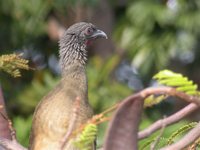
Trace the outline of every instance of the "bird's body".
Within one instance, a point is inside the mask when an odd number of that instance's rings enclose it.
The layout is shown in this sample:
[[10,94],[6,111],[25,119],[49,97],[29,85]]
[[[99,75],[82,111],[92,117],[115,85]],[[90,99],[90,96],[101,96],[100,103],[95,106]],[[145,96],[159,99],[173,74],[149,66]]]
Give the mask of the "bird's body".
[[[33,145],[34,145],[33,150],[57,150],[60,146],[60,142],[66,133],[70,120],[73,115],[73,110],[74,102],[77,96],[80,98],[80,107],[79,114],[76,125],[77,127],[86,122],[88,118],[92,117],[92,110],[87,100],[87,93],[86,89],[87,84],[84,78],[86,78],[82,72],[78,70],[81,68],[77,68],[77,76],[74,76],[71,74],[63,78],[57,86],[47,96],[43,98],[36,110],[34,115],[36,116],[33,124],[34,132],[32,133],[35,139]],[[35,132],[38,135],[34,135]],[[40,144],[44,144],[43,146]]]
[[[87,55],[86,48],[86,44],[88,40],[90,40],[94,33],[90,35],[87,33],[89,29],[95,30],[97,31],[96,27],[91,24],[87,23],[77,23],[69,28],[64,34],[60,41],[60,61],[62,73],[62,78],[58,85],[41,100],[36,109],[33,118],[33,122],[30,140],[30,150],[59,150],[61,146],[61,141],[67,132],[70,123],[72,119],[73,114],[74,102],[78,96],[80,100],[80,105],[78,114],[74,129],[78,128],[82,124],[86,123],[87,120],[91,117],[93,113],[91,108],[88,102],[88,97],[87,78],[85,70],[85,66]],[[65,145],[64,150],[79,150],[70,142]],[[103,32],[98,34],[93,38],[97,38],[98,36],[102,36]],[[95,147],[91,144],[91,150]]]

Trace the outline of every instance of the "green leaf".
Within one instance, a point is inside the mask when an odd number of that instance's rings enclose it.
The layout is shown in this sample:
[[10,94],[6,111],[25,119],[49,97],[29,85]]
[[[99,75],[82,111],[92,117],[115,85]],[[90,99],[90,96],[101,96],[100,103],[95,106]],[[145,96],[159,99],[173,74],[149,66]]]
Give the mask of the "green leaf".
[[97,125],[91,123],[89,124],[85,127],[83,131],[76,141],[74,143],[75,146],[81,150],[90,150],[92,145],[94,144],[94,141],[96,137],[98,129],[97,130]]
[[149,107],[155,105],[159,103],[168,97],[166,95],[162,95],[158,96],[151,95],[145,99],[144,103],[144,107]]
[[150,145],[156,140],[154,139],[150,139],[150,140],[144,143],[140,149],[141,150],[146,150],[149,146],[150,148]]
[[190,95],[199,95],[198,86],[186,77],[185,78],[182,74],[171,72],[173,71],[167,70],[163,70],[156,74],[153,78],[155,79],[161,84],[168,86],[174,87],[179,91],[183,92]]
[[190,123],[185,125],[179,129],[174,132],[168,139],[167,145],[168,144],[169,145],[173,143],[174,139],[179,135],[187,131],[192,128],[194,128],[197,124],[197,122],[192,122]]

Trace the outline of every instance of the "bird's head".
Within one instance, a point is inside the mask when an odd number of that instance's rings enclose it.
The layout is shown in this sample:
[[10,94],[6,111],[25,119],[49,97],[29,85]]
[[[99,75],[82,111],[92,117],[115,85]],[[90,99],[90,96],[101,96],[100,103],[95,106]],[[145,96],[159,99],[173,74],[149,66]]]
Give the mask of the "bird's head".
[[94,25],[90,23],[82,22],[78,23],[76,23],[69,27],[64,33],[60,39],[59,43],[60,49],[59,54],[60,52],[60,60],[61,66],[62,68],[67,66],[68,65],[72,64],[77,61],[83,64],[85,64],[85,63],[87,59],[87,53],[86,48],[89,43],[94,40],[100,38],[106,38],[107,40],[107,35],[102,31],[100,30]]
[[97,39],[98,38],[106,38],[107,40],[107,35],[102,31],[97,28],[97,27],[90,23],[82,22],[78,23],[76,23],[71,26],[67,29],[63,35],[60,40],[60,47],[62,44],[65,45],[67,43],[82,44],[86,44],[86,45],[93,40]]

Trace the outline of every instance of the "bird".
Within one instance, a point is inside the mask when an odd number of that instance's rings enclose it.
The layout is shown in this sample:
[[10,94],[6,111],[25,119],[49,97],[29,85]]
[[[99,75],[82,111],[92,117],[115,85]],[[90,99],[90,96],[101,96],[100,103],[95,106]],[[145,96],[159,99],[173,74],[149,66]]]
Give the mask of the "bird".
[[[59,41],[59,61],[61,69],[61,78],[58,84],[45,96],[42,99],[36,107],[35,111],[33,115],[32,127],[31,129],[29,150],[60,150],[60,141],[64,136],[68,130],[70,122],[72,118],[74,103],[77,97],[80,99],[79,114],[78,112],[77,120],[74,126],[77,128],[81,125],[87,122],[88,119],[92,117],[93,111],[88,101],[88,84],[86,72],[87,54],[87,48],[90,43],[96,39],[101,38],[107,38],[106,33],[99,29],[91,23],[84,22],[80,22],[72,25],[67,29],[65,31]],[[79,150],[72,142],[68,142],[65,146],[63,150]],[[91,150],[95,149],[95,145],[91,145]]]

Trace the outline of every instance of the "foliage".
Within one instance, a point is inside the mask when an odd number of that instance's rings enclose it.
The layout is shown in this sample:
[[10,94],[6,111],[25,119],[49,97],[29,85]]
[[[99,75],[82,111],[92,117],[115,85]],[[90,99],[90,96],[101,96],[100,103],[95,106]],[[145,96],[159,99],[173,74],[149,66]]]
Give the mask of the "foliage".
[[27,118],[24,118],[20,116],[15,116],[17,117],[13,118],[13,123],[14,127],[16,130],[16,132],[17,140],[25,146],[27,147],[29,144],[29,140],[30,132],[32,121],[32,115]]
[[[169,144],[171,144],[182,137],[182,133],[186,132],[191,129],[194,128],[197,123],[198,122],[190,122],[192,123],[182,121],[178,123],[164,129],[164,132],[156,148],[157,149],[158,149]],[[151,144],[154,142],[159,134],[159,132],[157,132],[153,135],[152,135],[148,138],[141,141],[139,145],[140,145],[140,148],[138,149],[143,150],[150,149]]]
[[[162,134],[162,137],[160,137],[158,142],[155,146],[160,148],[167,145],[168,144],[172,144],[172,142],[174,142],[176,137],[181,135],[183,133],[190,129],[195,127],[196,124],[197,126],[197,122],[188,123],[182,122],[176,125],[178,129],[179,130],[175,130],[171,127],[165,128],[165,126],[163,130],[166,132],[167,129],[167,134]],[[160,71],[160,72],[153,77],[159,80],[158,81],[162,83],[161,81],[166,80],[168,81],[163,83],[165,83],[170,86],[171,84],[167,84],[170,83],[172,83],[171,80],[174,81],[180,81],[172,85],[174,86],[177,88],[178,88],[182,86],[186,87],[183,89],[187,89],[187,86],[191,86],[191,83],[193,86],[193,82],[189,81],[186,77],[183,77],[183,75],[176,73],[173,72],[169,70]],[[155,97],[152,95],[145,100],[146,101],[147,101],[144,106],[151,106],[159,103],[168,96],[164,95],[160,94],[162,95]],[[142,143],[140,149],[145,149],[149,147],[156,141],[158,137],[156,137],[161,135],[157,133],[157,134],[149,138],[143,142]],[[115,106],[111,107],[110,106],[110,110],[112,108],[116,109],[117,106],[113,105]],[[170,128],[174,130],[170,134],[169,130]],[[183,90],[182,92],[188,92],[187,90]],[[189,94],[194,93],[194,91],[192,93],[190,90]],[[87,138],[83,140],[87,142]],[[83,144],[80,143],[80,146],[81,144],[84,148]],[[142,126],[144,122],[144,120],[141,125]],[[195,89],[196,93],[197,91],[197,89]],[[106,121],[105,119],[103,122]],[[105,113],[100,113],[103,114]],[[106,110],[105,112],[107,112]],[[178,83],[180,84],[177,84]],[[190,84],[187,84],[188,83]]]
[[[127,58],[132,59],[132,63],[137,67],[142,74],[149,77],[158,70],[163,69],[171,63],[175,68],[178,64],[170,60],[182,61],[185,66],[181,69],[190,73],[198,77],[199,60],[199,43],[198,45],[200,30],[200,4],[198,0],[169,0],[165,1],[145,0],[134,0],[124,4],[125,15],[120,12],[121,18],[112,19],[118,21],[113,23],[116,25],[114,37],[121,47],[127,50],[123,57],[114,55],[113,57],[105,61],[97,56],[91,58],[87,70],[89,82],[89,100],[96,113],[101,112],[112,105],[133,92],[124,84],[119,83],[114,79],[113,71],[121,59]],[[29,48],[43,52],[47,63],[47,56],[57,52],[56,42],[50,41],[47,32],[48,18],[53,16],[59,18],[63,22],[63,18],[67,15],[69,7],[74,9],[77,2],[92,6],[99,0],[67,0],[52,1],[32,0],[29,1],[25,0],[8,0],[6,1],[0,1],[0,17],[2,21],[0,23],[0,46],[4,53],[13,50],[20,50]],[[14,123],[19,139],[23,144],[27,145],[28,135],[28,127],[30,129],[31,121],[20,116],[16,116],[16,114],[24,114],[26,117],[33,113],[33,110],[40,99],[56,85],[60,77],[52,74],[49,70],[45,69],[28,73],[21,78],[13,79],[1,77],[3,84],[1,82],[5,92],[5,86],[7,89],[5,93],[7,103],[11,105],[9,112],[13,117]],[[181,85],[173,81],[167,76],[166,78],[158,79],[164,82],[162,84],[175,87],[179,90],[192,94],[196,94],[197,86],[185,77],[181,78]],[[148,98],[145,102],[145,106],[152,106],[159,103],[166,98],[164,95],[159,96],[155,95]],[[100,124],[98,132],[98,144],[102,145],[106,124]],[[110,6],[111,11],[118,14],[117,2],[114,2],[114,6]],[[147,117],[144,119],[141,126],[154,122]],[[160,116],[160,114],[151,109],[151,114],[155,113]],[[175,126],[165,129],[167,133]],[[180,123],[176,127],[177,130],[184,123]],[[11,68],[13,74],[19,75]],[[12,66],[19,63],[12,62]],[[165,81],[168,77],[171,82]],[[27,131],[22,131],[23,127]],[[165,133],[166,137],[170,136]]]
[[159,83],[165,85],[174,87],[179,91],[185,92],[186,94],[193,95],[199,95],[199,91],[197,90],[198,88],[197,84],[193,83],[193,81],[188,80],[188,78],[183,76],[182,74],[171,72],[173,71],[167,70],[163,70],[156,74],[153,78],[158,80]]
[[14,54],[10,54],[8,55],[4,55],[0,56],[0,70],[2,70],[8,73],[14,77],[20,77],[21,75],[20,70],[18,69],[22,69],[29,70],[30,69],[28,65],[28,60],[26,60],[20,57],[21,55]]
[[[188,91],[184,89],[188,89],[187,86],[191,87],[192,86],[194,86],[193,82],[189,81],[185,76],[184,78],[181,74],[173,73],[174,72],[168,70],[164,70],[155,75],[154,78],[159,80],[158,81],[161,83],[163,83],[169,86],[174,86],[178,89],[181,89],[181,91],[191,94],[194,94],[197,89],[196,90],[196,85],[193,89],[193,91]],[[97,125],[95,124],[90,123],[85,127],[83,131],[75,142],[74,144],[79,148],[83,150],[91,149],[90,148],[91,144],[94,140],[96,138],[97,132]],[[23,142],[26,146],[28,141],[27,139],[27,135],[30,130],[31,118],[30,120],[31,117],[26,121],[19,117],[14,119],[14,124],[19,132],[18,137],[22,140],[23,138]],[[186,131],[194,127],[197,123],[192,122],[194,123],[189,123],[183,126],[169,135],[169,132],[167,137],[162,137],[159,141],[157,147],[161,147],[166,145],[167,143],[170,144],[175,138],[176,137]],[[51,86],[53,87],[57,81],[55,82],[54,83],[55,79],[47,74],[46,75],[45,85],[43,86],[39,84],[40,88],[37,87],[37,92],[47,92],[45,87],[47,86]],[[141,149],[144,149],[150,146],[156,139],[155,135],[153,138],[149,138],[147,142],[142,142],[145,144],[142,144]],[[103,72],[109,76],[109,73],[107,72],[109,67],[113,68],[112,64],[112,59],[103,67],[107,68],[101,72]],[[165,94],[157,97],[156,103],[152,103],[155,104],[160,103],[162,99],[166,98]],[[152,105],[151,101],[155,98],[154,97],[150,97],[148,101],[147,105]],[[186,88],[181,88],[179,87],[183,86]],[[105,77],[103,81],[107,80]],[[171,82],[173,81],[180,81],[178,82]],[[168,128],[167,131],[169,131],[170,130]],[[21,130],[23,129],[23,131],[19,131]],[[26,124],[25,126],[23,125]]]
[[[151,144],[155,141],[158,135],[160,134],[158,130],[157,132],[156,132],[149,137],[145,139],[139,141],[139,150],[145,150],[150,149]],[[162,142],[167,143],[167,138],[165,140],[165,137],[169,137],[169,136],[181,126],[185,125],[187,123],[182,121],[178,123],[168,127],[164,129],[164,132],[161,138],[162,145],[164,143]],[[151,120],[148,118],[147,118],[144,116],[141,122],[140,126],[140,130],[144,129],[153,123],[153,120]]]
[[119,58],[118,56],[112,56],[114,57],[110,58],[106,61],[105,61],[99,57],[95,57],[91,59],[88,65],[87,69],[88,79],[89,79],[88,84],[89,89],[88,94],[89,92],[89,100],[91,104],[95,110],[96,113],[99,113],[112,105],[113,105],[118,101],[122,99],[132,93],[131,89],[128,88],[127,85],[124,85],[118,82],[113,78],[112,80],[111,78],[112,74],[111,74],[116,65]]
[[[45,18],[46,18],[50,8],[49,1],[33,0],[29,1],[23,0],[16,1],[12,0],[7,0],[9,1],[1,1],[0,4],[0,17],[6,21],[0,23],[1,30],[0,39],[1,47],[5,49],[6,49],[9,44],[10,48],[19,47],[21,44],[25,45],[29,43],[35,39],[35,38],[44,34],[45,30]],[[9,40],[2,40],[5,38]],[[10,8],[12,8],[12,11],[10,11]]]
[[190,129],[195,127],[197,124],[197,122],[192,122],[190,123],[189,123],[183,126],[176,131],[172,134],[171,135],[168,139],[167,145],[168,144],[169,145],[173,143],[175,138],[176,137]]
[[95,137],[96,139],[97,132],[98,128],[97,130],[97,125],[93,124],[89,123],[91,124],[87,124],[86,126],[79,137],[78,138],[74,143],[78,149],[79,148],[81,150],[89,150],[91,149],[91,145],[95,144],[94,143]]
[[[190,95],[194,95],[199,96],[198,86],[186,77],[185,78],[182,74],[171,72],[173,71],[168,70],[164,70],[159,72],[153,77],[153,78],[157,80],[160,84],[168,86],[174,87],[177,89],[175,90],[181,91],[185,93]],[[147,107],[152,106],[159,103],[168,97],[169,96],[163,95],[158,96],[152,95],[145,99],[144,107]]]
[[[55,87],[58,82],[58,78],[53,76],[53,75],[46,71],[42,72],[38,75],[38,78],[33,79],[31,83],[23,90],[17,95],[15,104],[19,105],[20,106],[25,106],[22,108],[20,108],[21,113],[25,113],[25,114],[33,112],[35,107],[40,100],[41,100],[43,96],[49,92],[54,87]],[[37,79],[40,78],[40,80]]]
[[[21,48],[29,46],[37,45],[37,47],[43,47],[44,49],[48,47],[48,44],[46,44],[47,33],[48,19],[50,15],[55,13],[57,15],[61,18],[67,15],[67,11],[66,10],[70,9],[69,6],[74,6],[78,3],[88,4],[92,6],[96,4],[99,0],[67,0],[69,1],[62,0],[54,1],[32,0],[28,1],[24,0],[17,0],[19,1],[12,0],[0,1],[0,19],[5,20],[0,23],[0,49],[12,49]],[[44,42],[40,42],[41,39]]]
[[[185,78],[182,74],[171,72],[173,71],[167,70],[163,70],[156,74],[153,78],[157,80],[160,84],[168,86],[174,87],[178,90],[190,95],[199,96],[199,93],[197,85],[191,81],[186,77]],[[169,131],[169,129],[174,127],[169,127],[164,129],[165,131],[165,132],[160,139],[158,143],[158,146],[161,147],[172,144],[174,141],[175,143],[175,139],[178,135],[180,137],[182,133],[183,133],[192,128],[194,128],[197,123],[197,122],[186,123],[186,125],[183,121],[183,125],[182,123],[181,128],[179,124],[179,126],[178,129],[173,131],[171,134]],[[144,107],[147,107],[152,106],[156,104],[158,104],[168,97],[167,95],[162,95],[162,94],[158,96],[152,95],[145,99]],[[145,149],[150,148],[151,144],[155,141],[157,137],[154,135],[149,138],[140,142],[140,149]],[[160,134],[157,131],[156,135]],[[167,130],[167,134],[169,135],[166,135],[166,130]],[[198,145],[198,141],[197,144],[195,145]],[[176,126],[178,125],[177,123]]]
[[[108,108],[116,103],[120,100],[129,95],[132,93],[132,90],[127,87],[127,85],[122,84],[118,82],[113,78],[111,80],[111,73],[113,68],[115,68],[116,64],[116,60],[120,58],[118,56],[114,56],[106,61],[105,61],[99,57],[95,57],[91,58],[89,63],[87,67],[88,81],[88,87],[89,99],[90,103],[94,109],[95,113],[99,113]],[[104,138],[105,131],[107,127],[107,123],[103,123],[99,125],[99,127],[97,139],[97,145],[102,145]]]
[[162,101],[168,97],[166,95],[154,96],[156,95],[152,95],[148,97],[147,97],[144,102],[144,107],[148,107],[158,104]]
[[[127,49],[128,55],[132,60],[132,62],[140,71],[143,75],[152,74],[156,71],[163,69],[169,65],[171,59],[180,59],[184,64],[191,63],[194,59],[198,60],[198,56],[193,55],[198,49],[197,43],[200,35],[199,29],[200,25],[200,5],[198,0],[170,0],[166,1],[144,0],[134,0],[136,1],[131,1],[126,10],[125,16],[123,16],[118,24],[115,34],[116,39],[123,48]],[[191,56],[186,58],[184,55]]]

